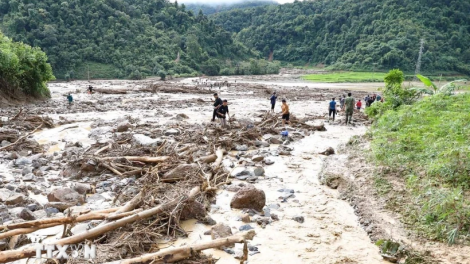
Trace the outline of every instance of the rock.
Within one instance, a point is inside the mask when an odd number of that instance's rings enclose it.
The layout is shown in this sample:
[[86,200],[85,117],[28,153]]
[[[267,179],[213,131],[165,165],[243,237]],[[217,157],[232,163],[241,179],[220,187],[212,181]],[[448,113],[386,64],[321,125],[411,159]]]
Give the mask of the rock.
[[279,210],[280,209],[280,205],[278,204],[272,204],[268,205],[268,208],[276,210]]
[[27,166],[23,168],[22,173],[23,176],[29,174],[33,172],[33,171],[32,167]]
[[37,219],[36,218],[33,212],[30,210],[26,208],[22,207],[18,207],[11,209],[10,212],[13,215],[27,221],[33,220]]
[[26,157],[19,157],[17,160],[16,158],[15,165],[20,166],[29,165],[27,164],[32,164],[32,160]]
[[244,167],[237,167],[233,169],[230,176],[233,177],[248,176],[252,176],[252,172]]
[[176,136],[180,134],[180,131],[176,129],[168,129],[170,130],[166,130],[164,133],[165,136]]
[[37,181],[37,180],[36,176],[32,173],[30,173],[22,177],[22,180],[25,181]]
[[217,224],[217,222],[215,220],[208,216],[204,217],[204,219],[198,221],[201,223],[203,223],[203,224],[212,226]]
[[234,148],[238,151],[246,151],[248,150],[248,146],[244,145],[238,145]]
[[76,205],[72,203],[62,202],[51,202],[44,205],[44,208],[54,208],[61,212],[62,212],[69,208],[73,206],[75,206]]
[[176,180],[183,179],[189,176],[190,177],[195,176],[196,171],[200,168],[197,164],[181,164],[169,171],[162,176],[162,179],[174,179]]
[[204,232],[204,235],[211,235],[211,230],[208,230]]
[[302,216],[296,216],[292,218],[293,220],[300,223],[304,223],[304,217]]
[[252,161],[256,162],[260,162],[264,160],[264,157],[259,155],[254,156],[252,157]]
[[249,214],[245,214],[241,217],[241,221],[245,223],[250,223],[251,221],[250,216]]
[[45,207],[45,212],[48,217],[49,217],[58,213],[59,213],[59,210],[55,208],[51,207],[47,207],[46,209]]
[[269,217],[258,217],[256,220],[257,224],[263,227],[263,228],[265,227],[272,222],[271,218]]
[[328,149],[324,151],[319,153],[319,154],[328,156],[331,155],[335,154],[335,152],[333,148],[331,147],[328,148]]
[[12,143],[6,140],[3,140],[1,143],[1,147],[5,147],[11,144]]
[[239,231],[246,231],[254,229],[253,227],[247,224],[248,225],[244,225],[239,228]]
[[5,204],[8,205],[17,205],[22,203],[26,200],[25,199],[24,195],[20,194],[14,194],[7,199],[6,198]]
[[80,183],[75,183],[72,185],[72,189],[78,193],[81,194],[85,194],[90,192],[91,190],[92,189],[90,184]]
[[39,208],[40,207],[36,204],[29,204],[28,206],[27,204],[27,209],[31,210],[33,212],[38,210]]
[[47,196],[49,202],[59,202],[70,203],[74,205],[81,204],[83,204],[85,201],[84,197],[77,192],[69,188],[59,188],[61,189],[56,189],[50,192]]
[[255,141],[255,146],[258,147],[269,147],[270,145],[268,142],[264,141]]
[[274,137],[273,137],[269,139],[269,142],[272,144],[281,144],[284,142],[279,139]]
[[265,172],[264,168],[260,167],[256,167],[254,170],[254,175],[257,176],[264,176]]
[[19,158],[19,154],[18,156],[17,152],[11,152],[6,158],[11,160],[15,160]]
[[97,166],[96,162],[93,160],[91,159],[89,160],[85,163],[83,163],[80,169],[83,171],[88,172],[92,172],[96,170],[96,166]]
[[267,165],[271,165],[275,163],[273,160],[269,159],[264,159],[264,163]]
[[194,201],[194,202],[186,204],[183,208],[182,210],[180,219],[183,220],[196,219],[201,220],[199,219],[204,219],[207,213],[205,207],[200,203],[196,201]]
[[271,213],[271,219],[275,221],[279,221],[279,218],[277,214],[273,213]]
[[232,235],[232,232],[230,226],[227,225],[222,223],[218,223],[218,224],[212,227],[211,230],[211,236],[212,240],[216,240],[215,239],[228,237]]
[[3,251],[7,250],[8,248],[8,243],[5,241],[0,241],[0,252]]
[[117,131],[118,132],[123,132],[128,131],[131,127],[131,123],[130,125],[129,121],[124,121],[120,123],[117,126],[116,132]]
[[264,191],[251,186],[249,186],[240,190],[236,193],[232,199],[230,204],[231,208],[244,209],[244,208],[253,209],[257,211],[261,211],[265,205],[266,201],[266,197]]
[[258,180],[258,176],[251,176],[247,178],[246,177],[246,181],[250,183],[254,183]]
[[177,114],[175,118],[175,119],[180,120],[189,119],[189,118],[186,114],[182,113],[178,114]]
[[75,235],[86,232],[89,228],[90,227],[88,223],[78,223],[80,224],[76,224],[71,230],[72,234]]
[[163,141],[160,139],[153,139],[149,137],[142,134],[134,134],[133,137],[136,142],[137,143],[143,146],[152,147],[158,146],[162,144]]
[[235,185],[229,185],[225,187],[225,190],[232,192],[236,192],[240,190],[242,187]]

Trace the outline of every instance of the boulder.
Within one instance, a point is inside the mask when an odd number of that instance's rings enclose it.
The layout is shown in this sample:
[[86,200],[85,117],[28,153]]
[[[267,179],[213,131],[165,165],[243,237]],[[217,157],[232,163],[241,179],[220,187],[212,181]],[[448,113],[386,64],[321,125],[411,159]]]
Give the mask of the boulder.
[[244,208],[253,209],[257,211],[261,211],[265,205],[266,201],[266,196],[263,190],[259,190],[252,186],[248,186],[239,190],[232,199],[230,204],[231,208],[244,209]]
[[29,165],[27,164],[32,164],[32,160],[26,157],[19,157],[17,160],[16,158],[15,165],[20,166]]
[[91,159],[89,160],[85,163],[83,163],[80,169],[83,171],[88,172],[92,172],[96,170],[96,165],[97,165],[95,161]]
[[25,199],[24,195],[20,194],[13,194],[13,195],[9,197],[5,200],[5,204],[8,205],[17,205],[22,203],[26,200]]
[[36,218],[33,212],[30,210],[26,208],[22,207],[17,207],[12,209],[11,208],[10,213],[13,215],[26,221],[35,220]]
[[246,177],[252,176],[252,175],[251,171],[244,167],[236,167],[238,168],[234,168],[231,173],[230,176],[233,177],[248,176]]
[[120,123],[117,126],[117,127],[116,131],[119,132],[123,132],[127,131],[131,128],[131,124],[127,121],[124,121]]
[[25,166],[22,171],[22,174],[23,176],[29,174],[33,172],[33,171],[32,167],[28,166]]
[[270,145],[268,142],[264,141],[255,141],[255,146],[258,147],[269,147]]
[[275,163],[273,160],[269,159],[264,159],[264,163],[267,165],[271,165]]
[[269,142],[272,144],[281,144],[284,142],[279,139],[274,137],[273,137],[269,139]]
[[256,162],[260,162],[264,160],[264,157],[259,155],[256,155],[252,157],[252,161]]
[[74,203],[60,202],[51,202],[44,205],[44,209],[45,207],[47,212],[47,209],[51,209],[52,208],[58,210],[58,212],[62,212],[71,207],[72,207],[76,205]]
[[82,195],[87,193],[91,191],[91,189],[92,189],[90,184],[80,183],[75,183],[71,186],[73,190]]
[[3,140],[1,143],[1,147],[5,147],[11,144],[12,143],[6,140]]
[[22,179],[24,181],[37,181],[37,180],[36,176],[32,173],[30,173],[28,174],[23,176]]
[[232,235],[232,232],[231,227],[223,223],[219,223],[217,224],[211,228],[211,236],[212,240],[216,240],[215,239],[228,237]]
[[304,217],[302,216],[296,216],[291,219],[293,220],[300,223],[304,223]]
[[244,214],[241,218],[242,222],[246,223],[250,223],[251,222],[250,215],[248,214]]
[[264,176],[265,172],[264,168],[262,167],[256,167],[253,172],[254,172],[254,175],[257,176]]
[[246,231],[254,229],[251,225],[247,224],[248,225],[244,225],[239,228],[239,231]]
[[85,202],[83,195],[81,195],[77,192],[69,188],[60,188],[54,190],[50,192],[47,196],[49,202],[57,202],[70,203],[74,205],[81,204]]
[[331,155],[335,154],[335,152],[333,148],[331,147],[328,148],[324,151],[319,153],[319,154],[328,156]]
[[181,164],[169,171],[163,175],[162,179],[170,180],[174,180],[174,181],[183,179],[187,177],[188,176],[193,176],[199,168],[200,167],[196,164]]
[[165,131],[164,134],[166,136],[176,136],[180,134],[180,131],[176,129],[169,129]]
[[185,205],[182,210],[180,219],[183,220],[196,219],[201,220],[205,219],[206,214],[207,214],[206,210],[202,204],[196,201],[195,201]]
[[134,133],[133,138],[135,141],[137,143],[143,146],[149,147],[153,147],[161,145],[163,141],[160,139],[153,139],[149,137],[142,134],[135,134]]

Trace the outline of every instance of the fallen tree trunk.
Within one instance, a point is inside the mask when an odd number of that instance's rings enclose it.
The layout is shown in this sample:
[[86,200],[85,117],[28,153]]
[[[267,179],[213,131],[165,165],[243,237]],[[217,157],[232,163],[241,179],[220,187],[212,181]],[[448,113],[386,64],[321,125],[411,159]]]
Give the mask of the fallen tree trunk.
[[[195,187],[190,193],[189,196],[185,195],[172,201],[144,211],[107,224],[102,226],[99,226],[82,233],[55,241],[50,244],[55,245],[61,245],[59,246],[77,244],[87,239],[91,239],[103,234],[139,220],[149,218],[174,207],[181,203],[189,201],[193,201],[200,192],[199,187]],[[36,252],[36,247],[30,247],[20,250],[13,250],[0,252],[0,263],[10,262],[29,257],[35,256]]]
[[194,255],[195,252],[199,252],[203,250],[214,248],[218,248],[231,245],[235,243],[243,243],[247,240],[252,240],[255,235],[255,231],[251,230],[250,231],[239,233],[232,236],[226,238],[222,238],[211,241],[203,242],[195,245],[189,246],[185,246],[177,248],[165,249],[158,252],[144,255],[136,258],[128,259],[105,263],[106,264],[125,264],[142,263],[146,263],[150,262],[156,264],[170,263],[186,259]]
[[202,163],[207,163],[205,164],[215,162],[217,159],[217,155],[213,154],[211,155],[201,157],[196,161],[198,161]]
[[137,161],[149,163],[155,163],[164,162],[169,159],[169,156],[152,157],[144,156],[124,156],[122,157],[110,157],[100,158],[100,160],[108,161],[109,160],[122,159],[126,159],[130,161]]
[[2,147],[1,146],[0,151],[3,150],[10,148],[16,145],[23,140],[33,134],[43,126],[43,124],[42,124],[37,127],[31,132],[27,134],[26,135],[21,137],[13,143],[4,147]]
[[98,88],[93,89],[97,92],[105,94],[127,94],[127,90],[119,89],[112,89]]
[[98,226],[102,226],[108,223],[108,222],[112,220],[110,219],[109,218],[112,218],[122,213],[128,212],[133,210],[141,203],[142,199],[142,192],[139,192],[134,198],[129,201],[123,206],[117,210],[117,211],[112,214],[108,216],[108,219],[107,219],[98,225]]

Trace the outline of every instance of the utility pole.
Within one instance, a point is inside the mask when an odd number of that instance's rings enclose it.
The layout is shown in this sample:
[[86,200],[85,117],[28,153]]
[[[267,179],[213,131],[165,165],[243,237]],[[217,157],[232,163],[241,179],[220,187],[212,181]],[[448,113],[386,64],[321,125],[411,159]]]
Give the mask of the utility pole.
[[424,43],[425,43],[424,39],[421,39],[420,44],[420,49],[418,58],[415,71],[415,80],[417,79],[416,75],[420,74],[421,66],[422,56],[424,48]]
[[90,80],[90,76],[89,69],[89,65],[87,62],[87,69],[88,79],[88,83]]

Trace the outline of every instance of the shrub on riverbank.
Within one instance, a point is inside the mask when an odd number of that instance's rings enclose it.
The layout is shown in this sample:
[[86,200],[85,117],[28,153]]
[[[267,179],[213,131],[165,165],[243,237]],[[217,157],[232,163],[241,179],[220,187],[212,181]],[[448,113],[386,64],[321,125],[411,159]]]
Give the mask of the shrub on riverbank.
[[457,239],[466,236],[470,231],[470,202],[468,198],[470,191],[470,114],[470,94],[465,93],[452,96],[442,95],[431,96],[411,105],[402,105],[396,111],[390,110],[385,112],[377,121],[372,130],[373,141],[372,143],[373,157],[380,164],[391,168],[396,174],[401,176],[406,184],[408,193],[413,199],[407,204],[403,204],[405,220],[422,234],[434,239],[445,240],[453,244]]
[[33,48],[22,43],[13,42],[0,32],[0,88],[1,92],[8,97],[19,99],[25,95],[38,98],[51,96],[46,85],[47,82],[54,79],[51,66],[47,62],[47,55],[38,48]]

